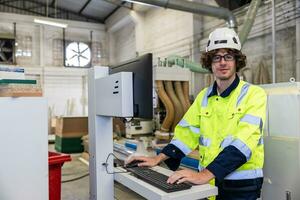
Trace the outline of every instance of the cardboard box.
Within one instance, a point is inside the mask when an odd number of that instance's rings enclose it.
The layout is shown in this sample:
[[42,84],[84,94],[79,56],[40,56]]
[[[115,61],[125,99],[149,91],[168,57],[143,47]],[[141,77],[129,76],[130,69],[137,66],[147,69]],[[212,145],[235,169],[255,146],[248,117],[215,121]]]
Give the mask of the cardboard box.
[[88,134],[88,117],[58,117],[56,120],[56,124],[55,133],[56,135],[61,137],[68,138],[81,137]]

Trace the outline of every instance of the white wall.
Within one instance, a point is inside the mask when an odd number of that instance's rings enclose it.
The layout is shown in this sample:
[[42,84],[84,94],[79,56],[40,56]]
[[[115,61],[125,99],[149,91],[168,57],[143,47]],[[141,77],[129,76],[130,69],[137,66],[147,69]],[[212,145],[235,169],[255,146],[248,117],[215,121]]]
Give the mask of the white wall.
[[[110,17],[106,22],[109,37],[110,59],[110,63],[114,64],[126,60],[148,53],[153,53],[153,64],[157,65],[158,58],[163,59],[170,55],[181,55],[190,58],[193,53],[193,15],[189,13],[175,11],[170,9],[156,8],[151,7],[144,12],[131,11],[124,8],[120,10]],[[121,47],[122,43],[121,41],[126,41],[123,48]],[[133,32],[128,32],[130,28]],[[121,36],[123,40],[119,40]],[[120,55],[123,55],[121,59]]]
[[125,26],[124,26],[117,31],[113,32],[112,35],[114,43],[114,53],[110,55],[111,59],[111,64],[113,64],[128,60],[135,57],[136,55],[136,45],[135,28],[135,24],[131,21]]
[[[53,109],[53,115],[87,115],[87,95],[86,82],[87,69],[65,68],[63,65],[63,32],[62,28],[36,24],[32,22],[35,17],[15,14],[0,13],[0,34],[6,34],[13,35],[13,22],[16,22],[17,38],[17,43],[19,38],[30,38],[32,41],[25,44],[20,44],[22,51],[31,51],[31,56],[21,56],[17,57],[17,66],[24,67],[28,78],[34,78],[38,80],[42,87],[44,96],[48,98],[48,106]],[[59,22],[69,24],[65,31],[65,39],[90,43],[90,32],[93,31],[93,36],[92,41],[97,44],[101,43],[104,57],[93,61],[93,65],[107,64],[107,54],[106,49],[107,43],[105,27],[103,24],[88,23],[84,22],[65,20],[55,20]]]
[[192,40],[193,31],[192,27],[193,19],[193,15],[188,13],[167,9],[160,8],[149,11],[145,14],[144,26],[145,30],[144,32],[145,36],[144,41],[138,41],[144,43],[144,50],[140,52],[142,54],[147,52],[151,52],[154,54],[154,58],[159,57],[163,58],[173,54],[184,56],[189,56],[191,52],[190,51]]
[[111,65],[119,63],[123,61],[128,60],[136,56],[136,44],[135,25],[130,15],[131,11],[129,9],[121,8],[116,12],[105,22],[106,26],[107,32],[109,55],[109,64]]
[[[193,32],[192,26],[193,22],[193,15],[188,13],[175,11],[174,10],[158,8],[152,8],[142,14],[134,11],[127,11],[126,9],[122,9],[110,17],[106,22],[107,27],[110,35],[115,34],[108,40],[118,40],[121,36],[123,41],[127,40],[127,42],[123,44],[131,47],[135,47],[135,49],[125,49],[120,48],[119,44],[113,44],[109,47],[116,50],[114,51],[137,51],[138,54],[144,54],[150,52],[154,54],[154,58],[167,56],[171,54],[175,54],[185,56],[190,54],[190,49],[192,40]],[[130,29],[133,28],[135,32],[129,32],[128,29]],[[133,44],[129,44],[130,41]],[[122,24],[119,22],[122,21]]]

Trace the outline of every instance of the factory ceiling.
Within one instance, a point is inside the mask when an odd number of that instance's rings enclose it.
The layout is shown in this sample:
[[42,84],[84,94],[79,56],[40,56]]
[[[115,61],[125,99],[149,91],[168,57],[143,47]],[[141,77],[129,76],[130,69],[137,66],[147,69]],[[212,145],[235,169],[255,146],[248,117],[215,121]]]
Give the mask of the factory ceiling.
[[41,16],[63,19],[83,21],[100,23],[104,23],[107,18],[120,8],[123,7],[130,9],[132,9],[132,3],[120,0],[0,0],[0,12],[6,12],[22,14]]

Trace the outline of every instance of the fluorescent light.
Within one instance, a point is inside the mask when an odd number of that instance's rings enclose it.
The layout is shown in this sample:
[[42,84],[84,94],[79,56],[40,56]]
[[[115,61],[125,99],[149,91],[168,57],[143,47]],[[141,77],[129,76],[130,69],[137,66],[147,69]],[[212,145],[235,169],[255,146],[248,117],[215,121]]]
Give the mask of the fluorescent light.
[[[133,0],[124,0],[131,3],[141,4],[139,5],[153,6],[153,5],[141,2]],[[155,7],[156,7],[156,6],[155,5]]]
[[59,23],[54,21],[44,20],[38,19],[34,19],[35,24],[36,23],[48,25],[53,26],[64,28],[67,28],[68,24]]

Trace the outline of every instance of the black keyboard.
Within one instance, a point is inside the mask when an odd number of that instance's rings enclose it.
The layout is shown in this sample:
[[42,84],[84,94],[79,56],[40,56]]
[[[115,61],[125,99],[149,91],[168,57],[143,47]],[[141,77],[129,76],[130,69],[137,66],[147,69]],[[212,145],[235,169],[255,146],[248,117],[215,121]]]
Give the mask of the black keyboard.
[[178,191],[190,189],[192,186],[189,184],[185,183],[175,184],[177,183],[171,184],[167,183],[168,176],[165,175],[155,171],[149,168],[143,167],[135,167],[131,168],[127,168],[127,170],[133,173],[133,175],[142,180],[164,191],[168,193]]

